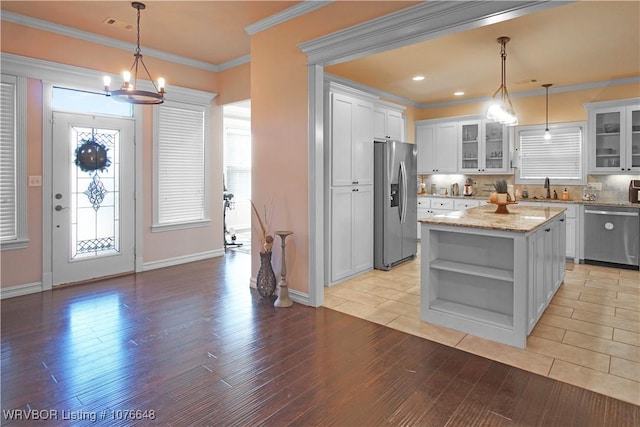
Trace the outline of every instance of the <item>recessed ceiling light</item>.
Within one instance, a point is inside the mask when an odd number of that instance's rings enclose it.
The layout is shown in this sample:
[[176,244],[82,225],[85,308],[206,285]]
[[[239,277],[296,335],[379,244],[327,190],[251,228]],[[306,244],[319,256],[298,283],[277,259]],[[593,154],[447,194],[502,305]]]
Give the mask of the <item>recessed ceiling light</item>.
[[418,75],[411,78],[415,81],[421,81],[425,79],[425,77],[421,75]]
[[456,91],[455,93],[454,91],[454,96],[461,96],[465,94],[465,92],[463,91]]

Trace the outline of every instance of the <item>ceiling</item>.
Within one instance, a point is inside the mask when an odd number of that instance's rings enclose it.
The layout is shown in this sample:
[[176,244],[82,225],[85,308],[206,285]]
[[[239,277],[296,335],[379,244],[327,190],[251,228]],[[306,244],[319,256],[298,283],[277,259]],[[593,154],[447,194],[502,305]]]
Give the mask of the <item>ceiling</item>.
[[[640,76],[640,1],[579,1],[507,21],[478,28],[351,61],[326,67],[327,72],[386,92],[419,105],[456,101],[455,91],[465,91],[464,100],[490,96],[500,85],[500,46],[495,39],[500,36],[510,36],[511,40],[507,45],[507,86],[511,94],[540,89],[542,83],[552,83],[554,88]],[[215,65],[221,65],[250,53],[250,37],[245,30],[247,26],[284,10],[300,2],[295,1],[147,1],[147,7],[141,14],[141,43],[143,53],[150,48]],[[0,9],[135,44],[135,28],[136,12],[127,1],[1,1]],[[134,26],[129,30],[103,23],[108,17]],[[410,78],[418,74],[426,76],[422,82],[415,82]]]

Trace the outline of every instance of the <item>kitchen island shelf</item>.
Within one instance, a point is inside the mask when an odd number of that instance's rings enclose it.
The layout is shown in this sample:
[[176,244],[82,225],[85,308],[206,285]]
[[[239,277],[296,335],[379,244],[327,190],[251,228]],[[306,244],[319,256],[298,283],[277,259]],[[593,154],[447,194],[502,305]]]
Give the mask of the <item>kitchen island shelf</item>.
[[485,323],[495,327],[509,329],[513,327],[513,316],[506,314],[469,305],[445,300],[437,299],[431,302],[431,308],[432,310],[477,322]]
[[467,263],[463,263],[455,261],[451,261],[442,259],[436,259],[431,262],[431,269],[442,270],[475,276],[504,281],[513,282],[514,278],[513,271],[499,268],[489,267]]

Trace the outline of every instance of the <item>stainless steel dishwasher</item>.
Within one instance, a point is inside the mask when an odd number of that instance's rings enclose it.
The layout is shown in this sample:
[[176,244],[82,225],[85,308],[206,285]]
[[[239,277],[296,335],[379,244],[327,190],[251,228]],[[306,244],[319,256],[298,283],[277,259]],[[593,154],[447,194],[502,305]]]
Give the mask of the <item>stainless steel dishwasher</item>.
[[640,217],[638,208],[630,207],[619,207],[595,205],[585,206],[585,226],[584,230],[585,240],[585,263],[610,265],[638,269],[639,265],[640,245]]

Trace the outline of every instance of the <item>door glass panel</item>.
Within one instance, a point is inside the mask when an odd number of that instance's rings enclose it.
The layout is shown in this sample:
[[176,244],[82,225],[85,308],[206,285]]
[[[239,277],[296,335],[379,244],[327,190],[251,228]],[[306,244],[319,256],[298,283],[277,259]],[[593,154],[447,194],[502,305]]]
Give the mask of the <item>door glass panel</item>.
[[119,197],[120,135],[119,130],[91,128],[73,126],[71,134],[71,141],[74,160],[71,164],[71,243],[71,259],[83,259],[120,253],[120,229],[119,225],[120,215]]
[[620,158],[621,138],[620,134],[621,112],[596,113],[596,168],[603,168],[620,167]]
[[631,165],[635,168],[640,167],[640,110],[634,110],[631,115],[632,119],[631,128],[632,134],[631,141],[631,150],[632,156]]
[[503,132],[504,128],[502,124],[498,123],[486,123],[485,133],[486,131],[485,152],[485,169],[503,169]]
[[479,126],[476,124],[468,124],[466,125],[462,125],[462,153],[463,169],[479,169]]

